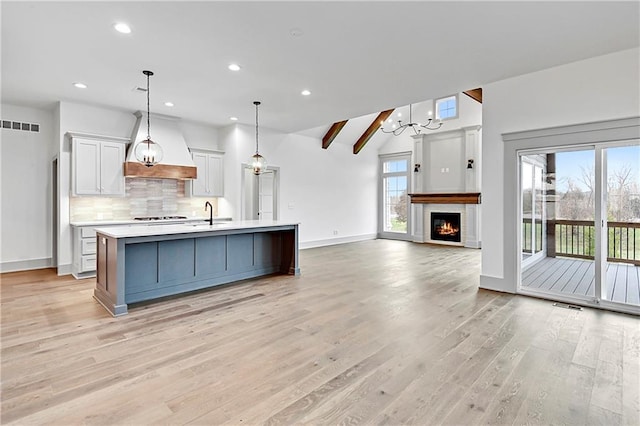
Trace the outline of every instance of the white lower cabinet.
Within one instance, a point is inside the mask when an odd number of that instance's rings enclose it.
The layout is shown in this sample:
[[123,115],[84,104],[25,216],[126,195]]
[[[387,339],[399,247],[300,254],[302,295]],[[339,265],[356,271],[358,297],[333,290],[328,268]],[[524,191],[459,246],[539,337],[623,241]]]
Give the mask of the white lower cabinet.
[[97,248],[96,233],[93,227],[74,227],[73,246],[73,266],[72,273],[75,278],[83,278],[95,276],[96,270],[96,258]]

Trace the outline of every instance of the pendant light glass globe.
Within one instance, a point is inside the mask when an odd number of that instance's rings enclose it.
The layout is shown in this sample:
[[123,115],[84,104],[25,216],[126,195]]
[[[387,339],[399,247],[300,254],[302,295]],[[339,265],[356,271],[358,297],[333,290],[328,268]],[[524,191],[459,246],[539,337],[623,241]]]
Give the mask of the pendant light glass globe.
[[159,144],[152,141],[150,135],[150,105],[149,98],[150,100],[149,80],[150,76],[154,75],[153,71],[144,70],[143,73],[147,78],[147,138],[144,140],[139,142],[135,147],[134,154],[137,161],[143,164],[147,167],[151,167],[160,162],[163,156],[163,151]]
[[255,126],[256,134],[256,147],[255,154],[249,158],[249,162],[255,175],[259,175],[265,171],[266,171],[267,165],[265,158],[259,153],[259,147],[258,140],[259,142],[258,110],[258,106],[262,103],[259,101],[254,101],[255,108],[256,112],[256,128]]
[[151,167],[160,162],[163,157],[163,153],[162,149],[159,144],[155,143],[149,137],[136,145],[134,153],[137,161],[144,164],[147,167]]
[[249,159],[249,163],[251,166],[255,175],[259,175],[265,171],[267,167],[267,165],[266,161],[264,157],[258,153],[256,153]]

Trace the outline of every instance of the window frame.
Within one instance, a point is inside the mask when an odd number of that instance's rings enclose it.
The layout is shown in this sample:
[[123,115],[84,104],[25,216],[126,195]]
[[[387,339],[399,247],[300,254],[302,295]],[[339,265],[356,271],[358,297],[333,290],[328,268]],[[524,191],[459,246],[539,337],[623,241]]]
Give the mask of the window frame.
[[[456,94],[450,95],[444,97],[438,98],[434,100],[434,116],[436,120],[446,121],[459,118],[460,110],[459,96],[456,92]],[[439,115],[438,103],[442,101],[450,100],[448,99],[453,98],[455,101],[455,106],[456,114],[453,116],[442,118]]]

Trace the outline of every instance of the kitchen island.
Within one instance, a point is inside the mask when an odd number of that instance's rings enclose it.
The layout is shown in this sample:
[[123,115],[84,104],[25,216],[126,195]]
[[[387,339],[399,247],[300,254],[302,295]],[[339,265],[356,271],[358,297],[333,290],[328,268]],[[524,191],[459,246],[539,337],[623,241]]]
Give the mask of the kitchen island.
[[108,227],[97,228],[97,276],[94,297],[114,316],[127,314],[129,304],[192,291],[275,273],[299,275],[298,252],[298,224],[278,221],[229,221],[220,223],[176,224],[166,224],[150,226]]

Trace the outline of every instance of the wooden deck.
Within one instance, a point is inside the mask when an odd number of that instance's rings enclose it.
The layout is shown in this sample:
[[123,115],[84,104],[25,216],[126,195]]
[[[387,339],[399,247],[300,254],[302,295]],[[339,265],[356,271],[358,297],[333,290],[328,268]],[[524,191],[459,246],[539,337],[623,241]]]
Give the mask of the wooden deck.
[[[572,259],[559,257],[555,258],[547,257],[523,271],[522,276],[522,287],[545,290],[556,293],[590,296],[595,296],[595,264],[592,260]],[[606,281],[608,299],[617,302],[640,305],[640,267],[628,264],[608,262],[607,266]]]

